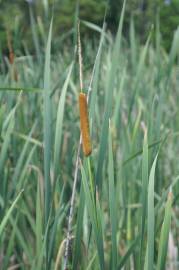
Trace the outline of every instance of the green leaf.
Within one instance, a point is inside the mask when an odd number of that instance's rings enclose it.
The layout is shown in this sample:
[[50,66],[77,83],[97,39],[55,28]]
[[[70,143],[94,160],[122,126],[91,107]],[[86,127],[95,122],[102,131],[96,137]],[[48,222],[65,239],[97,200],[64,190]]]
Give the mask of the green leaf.
[[97,213],[94,200],[92,196],[94,196],[94,194],[91,194],[91,192],[88,185],[87,180],[86,174],[84,169],[82,165],[81,166],[82,180],[85,196],[88,211],[91,221],[95,236],[95,240],[97,245],[98,254],[100,265],[100,269],[103,270],[104,268],[104,255],[102,237],[102,233],[101,228],[98,217],[97,219],[97,214],[99,214],[99,212]]
[[114,165],[112,147],[112,139],[110,127],[109,128],[109,152],[108,169],[109,187],[109,202],[110,214],[110,218],[112,233],[111,237],[112,243],[112,267],[111,269],[115,270],[117,267],[117,225],[117,214],[116,216],[117,210],[117,204],[115,188],[114,181]]
[[150,172],[148,190],[148,213],[147,232],[147,247],[148,251],[146,259],[147,261],[147,270],[153,270],[154,268],[154,238],[155,224],[154,201],[154,185],[155,169],[158,155],[157,154],[154,161]]
[[147,195],[148,177],[148,149],[147,134],[147,130],[145,133],[143,147],[142,166],[142,194],[141,198],[142,210],[141,220],[140,231],[141,238],[140,239],[140,246],[139,257],[140,269],[142,269],[142,260],[143,256],[142,256],[144,248],[144,241],[145,225],[146,221],[147,203]]
[[49,242],[48,235],[49,237],[48,226],[48,222],[50,214],[51,204],[52,204],[51,199],[51,182],[50,175],[51,161],[52,139],[52,109],[51,98],[50,93],[51,95],[50,84],[50,72],[51,50],[52,28],[53,20],[51,20],[46,50],[45,59],[44,80],[44,172],[45,194],[45,226],[47,233],[45,246],[46,248],[46,268],[49,269],[50,267],[50,263],[48,260],[48,246]]
[[127,251],[121,259],[119,263],[117,269],[119,270],[124,268],[122,267],[126,265],[125,264],[131,255],[134,251],[136,246],[139,241],[139,237],[137,237],[131,244]]
[[97,170],[95,178],[96,185],[100,187],[101,187],[102,183],[102,170],[105,156],[108,137],[108,126],[109,118],[111,117],[113,98],[113,92],[115,85],[115,78],[119,63],[120,51],[122,36],[122,30],[124,15],[125,10],[126,0],[125,0],[123,4],[118,30],[114,46],[111,62],[112,62],[110,72],[109,70],[109,75],[106,89],[107,93],[105,107],[104,120],[102,124],[101,138],[100,139],[99,153],[97,165]]
[[23,190],[18,194],[18,195],[14,201],[11,206],[8,210],[1,222],[0,225],[0,237],[2,237],[2,233],[4,232],[4,229],[11,215],[11,214],[15,207],[22,194]]
[[20,91],[27,92],[39,92],[43,91],[43,89],[37,88],[32,88],[18,87],[0,87],[0,91],[13,91],[22,92]]
[[83,259],[82,257],[80,260],[79,260],[81,253],[82,234],[83,222],[84,209],[85,205],[85,196],[83,187],[81,184],[80,195],[79,202],[78,213],[76,227],[76,234],[74,248],[73,262],[73,266],[72,269],[75,270],[77,265],[79,261],[81,266]]
[[51,159],[52,139],[52,107],[50,95],[50,69],[51,49],[52,28],[52,21],[51,21],[48,38],[46,52],[44,76],[44,166],[45,186],[45,224],[47,224],[49,216],[50,211],[51,199],[51,192],[50,171]]
[[62,89],[61,95],[59,100],[57,116],[56,125],[55,137],[54,152],[54,180],[55,178],[55,181],[58,176],[59,169],[60,165],[60,155],[61,145],[63,130],[63,122],[64,110],[66,93],[70,79],[71,74],[73,66],[73,64],[70,65],[69,71]]
[[167,201],[165,209],[165,213],[164,220],[162,226],[159,243],[159,250],[158,257],[157,266],[156,270],[161,270],[165,269],[166,259],[167,255],[168,243],[169,234],[171,222],[172,208],[172,192],[169,192]]

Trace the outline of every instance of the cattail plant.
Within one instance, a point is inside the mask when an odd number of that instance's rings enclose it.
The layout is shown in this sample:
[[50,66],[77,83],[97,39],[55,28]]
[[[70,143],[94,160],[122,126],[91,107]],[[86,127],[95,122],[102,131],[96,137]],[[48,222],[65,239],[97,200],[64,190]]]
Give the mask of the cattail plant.
[[11,76],[13,80],[17,82],[18,80],[18,75],[17,70],[14,64],[15,58],[14,49],[13,51],[12,41],[10,35],[10,34],[7,30],[7,44],[9,52],[9,62],[11,66],[12,73]]
[[[64,262],[63,269],[65,270],[69,269],[67,268],[69,255],[71,241],[72,235],[71,237],[72,225],[73,213],[74,209],[75,197],[76,188],[78,175],[78,170],[80,159],[80,153],[82,141],[82,135],[81,133],[78,146],[76,162],[75,167],[74,179],[72,192],[70,204],[70,209],[68,221],[67,235],[66,239],[65,252]],[[80,30],[80,26],[78,22],[78,47],[79,65],[79,70],[80,84],[80,88],[81,92],[83,88],[82,67],[82,62],[81,49]]]

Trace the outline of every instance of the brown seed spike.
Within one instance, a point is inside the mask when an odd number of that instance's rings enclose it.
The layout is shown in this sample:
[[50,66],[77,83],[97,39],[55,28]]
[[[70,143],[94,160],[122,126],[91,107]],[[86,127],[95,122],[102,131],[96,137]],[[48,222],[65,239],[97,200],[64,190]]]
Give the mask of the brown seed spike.
[[87,99],[85,94],[84,93],[80,93],[79,96],[79,103],[80,119],[80,123],[82,138],[83,151],[85,156],[89,156],[91,154],[92,150],[90,136],[89,127],[89,123],[87,107]]
[[14,63],[14,55],[13,51],[10,51],[9,56],[9,61],[11,65]]

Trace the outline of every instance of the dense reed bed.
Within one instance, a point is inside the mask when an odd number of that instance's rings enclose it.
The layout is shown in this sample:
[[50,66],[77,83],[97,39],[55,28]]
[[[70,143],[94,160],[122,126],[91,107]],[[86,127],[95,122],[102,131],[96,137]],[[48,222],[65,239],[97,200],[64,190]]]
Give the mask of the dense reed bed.
[[[84,93],[89,92],[88,108],[92,154],[87,158],[81,150],[79,158],[77,185],[75,191],[74,208],[68,258],[68,269],[120,269],[149,270],[178,269],[179,231],[179,212],[178,208],[179,182],[178,152],[179,146],[179,87],[178,49],[179,41],[179,30],[175,31],[169,54],[162,48],[159,24],[152,28],[144,45],[140,44],[135,32],[134,21],[131,22],[128,41],[124,39],[122,33],[123,19],[125,15],[123,8],[117,34],[114,38],[105,28],[85,22],[80,23],[96,33],[95,42],[82,38],[83,74]],[[0,269],[63,269],[68,218],[80,135],[80,124],[78,98],[80,90],[79,81],[78,62],[74,45],[66,46],[66,37],[57,39],[54,46],[52,37],[53,22],[51,22],[49,33],[43,35],[44,44],[40,42],[34,26],[33,31],[36,53],[33,57],[25,47],[25,55],[18,54],[12,62],[6,59],[6,64],[1,62],[0,87],[0,127],[1,131],[0,146],[0,178],[1,182],[0,197]],[[14,69],[19,76],[13,76]],[[75,24],[73,34],[77,33]]]

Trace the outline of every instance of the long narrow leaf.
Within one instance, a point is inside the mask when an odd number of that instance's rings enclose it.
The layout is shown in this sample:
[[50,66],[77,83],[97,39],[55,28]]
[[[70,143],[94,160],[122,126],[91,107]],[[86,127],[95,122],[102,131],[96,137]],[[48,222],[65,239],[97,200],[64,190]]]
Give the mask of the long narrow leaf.
[[169,192],[167,201],[165,211],[164,221],[163,222],[160,236],[159,247],[159,251],[157,265],[157,270],[161,270],[165,269],[166,257],[167,256],[168,242],[170,227],[171,222],[172,206],[172,196],[173,196],[171,192]]
[[154,210],[154,186],[155,170],[157,159],[158,155],[157,154],[154,161],[150,172],[148,190],[148,212],[147,237],[147,243],[148,253],[146,258],[147,262],[147,270],[153,270],[154,268],[154,235],[155,227],[154,229],[155,224],[155,220],[154,219],[155,215]]

